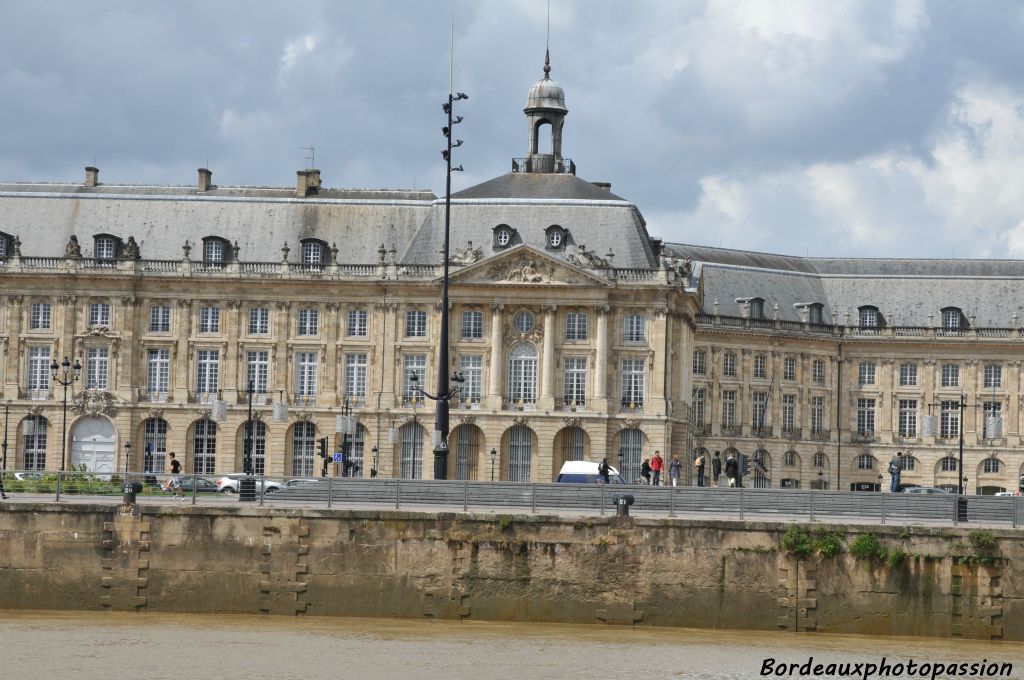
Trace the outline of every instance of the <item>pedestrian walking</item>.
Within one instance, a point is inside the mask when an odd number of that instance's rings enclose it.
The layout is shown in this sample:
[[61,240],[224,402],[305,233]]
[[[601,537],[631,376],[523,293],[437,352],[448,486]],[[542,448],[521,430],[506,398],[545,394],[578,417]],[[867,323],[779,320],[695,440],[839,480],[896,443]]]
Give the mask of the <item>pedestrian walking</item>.
[[662,473],[664,469],[664,461],[660,454],[660,451],[656,450],[651,462],[651,466],[653,478],[653,485],[657,486],[660,485]]
[[698,454],[695,460],[694,465],[696,469],[697,479],[697,487],[705,487],[705,459],[703,450],[698,450]]
[[729,487],[735,487],[739,468],[738,463],[735,458],[734,454],[730,452],[728,455],[725,465],[725,474],[728,480]]
[[719,480],[722,470],[722,462],[720,456],[720,452],[716,450],[712,462],[712,475],[714,487],[719,487]]
[[648,459],[644,459],[641,466],[641,476],[644,481],[642,483],[647,485],[651,484],[652,469]]
[[678,483],[681,471],[681,464],[677,455],[673,455],[672,459],[669,465],[669,479],[670,477],[672,487],[678,486]]
[[607,462],[607,458],[603,458],[601,462],[598,467],[598,474],[602,483],[607,484],[609,483],[610,479],[609,480],[610,467]]
[[172,491],[173,496],[179,500],[184,501],[185,497],[179,475],[181,470],[181,463],[176,459],[174,451],[168,453],[168,468],[171,476],[165,488]]

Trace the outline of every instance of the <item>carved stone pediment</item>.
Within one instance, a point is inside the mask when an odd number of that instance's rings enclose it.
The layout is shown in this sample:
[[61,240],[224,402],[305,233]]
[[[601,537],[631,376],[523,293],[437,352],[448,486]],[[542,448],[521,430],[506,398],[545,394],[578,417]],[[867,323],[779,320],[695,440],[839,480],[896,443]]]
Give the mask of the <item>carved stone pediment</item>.
[[528,418],[525,416],[515,416],[512,420],[515,425],[528,425]]
[[640,427],[641,421],[639,418],[627,418],[622,421],[622,429],[636,429]]
[[563,420],[567,427],[579,427],[583,420],[579,417],[564,417]]
[[113,394],[107,391],[91,390],[85,390],[77,394],[72,401],[71,408],[72,412],[77,415],[88,415],[92,416],[103,415],[114,417],[118,414],[117,401]]
[[607,278],[595,275],[578,265],[527,245],[523,244],[491,257],[469,265],[450,275],[450,279],[462,283],[480,283],[504,285],[592,286],[598,284],[607,286],[612,285]]

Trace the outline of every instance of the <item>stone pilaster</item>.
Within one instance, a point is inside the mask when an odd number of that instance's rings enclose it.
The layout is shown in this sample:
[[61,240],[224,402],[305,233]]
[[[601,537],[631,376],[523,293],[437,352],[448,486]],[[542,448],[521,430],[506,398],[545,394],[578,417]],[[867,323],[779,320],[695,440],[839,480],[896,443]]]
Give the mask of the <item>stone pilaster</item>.
[[596,308],[597,321],[596,336],[596,358],[594,364],[593,398],[590,410],[601,412],[607,411],[609,402],[607,395],[607,373],[609,358],[609,319],[610,309],[608,305],[601,305]]
[[554,406],[554,395],[553,391],[555,367],[554,354],[554,347],[556,331],[556,306],[546,304],[543,308],[544,314],[544,326],[541,373],[541,389],[538,407],[540,411],[551,411]]
[[487,408],[494,410],[500,410],[502,406],[502,370],[504,353],[503,344],[503,313],[504,305],[499,303],[491,304],[491,334],[490,361],[488,377]]

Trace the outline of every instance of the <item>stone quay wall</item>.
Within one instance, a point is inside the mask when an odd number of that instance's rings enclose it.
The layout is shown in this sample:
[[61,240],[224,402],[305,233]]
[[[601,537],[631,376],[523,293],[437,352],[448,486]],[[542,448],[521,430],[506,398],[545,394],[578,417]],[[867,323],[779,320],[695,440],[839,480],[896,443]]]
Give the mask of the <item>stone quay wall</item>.
[[[830,526],[833,551],[821,547],[821,525],[805,525],[818,544],[802,557],[783,546],[788,523],[707,520],[460,514],[277,508],[136,506],[127,510],[106,505],[5,503],[0,510],[0,608],[248,613],[586,623],[1024,640],[1024,532],[1017,530],[973,531],[966,527]],[[863,557],[863,546],[881,545],[877,558]]]

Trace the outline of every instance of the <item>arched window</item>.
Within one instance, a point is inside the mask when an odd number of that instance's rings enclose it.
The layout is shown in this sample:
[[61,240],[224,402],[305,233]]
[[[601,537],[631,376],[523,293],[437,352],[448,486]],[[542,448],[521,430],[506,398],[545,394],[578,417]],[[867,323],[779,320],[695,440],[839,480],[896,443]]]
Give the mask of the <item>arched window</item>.
[[313,475],[316,443],[316,430],[313,422],[296,422],[293,428],[292,445],[292,464],[291,469],[293,475],[309,477]]
[[214,236],[203,237],[203,262],[212,265],[217,265],[225,263],[231,259],[231,246],[229,241],[220,237]]
[[814,467],[819,468],[824,468],[828,467],[828,463],[826,455],[822,452],[814,452],[812,463]]
[[166,421],[161,418],[147,418],[144,423],[143,443],[144,447],[144,472],[159,474],[165,472],[167,444],[167,436],[168,426]]
[[473,425],[464,424],[457,428],[455,442],[455,470],[454,479],[467,480],[475,478],[480,445],[480,429]]
[[533,344],[527,343],[519,343],[511,348],[509,355],[508,392],[508,400],[513,403],[532,404],[536,403],[537,357],[537,351]]
[[784,455],[784,465],[788,467],[793,467],[799,465],[797,453],[794,451],[787,451]]
[[1001,469],[1000,461],[995,458],[991,457],[983,460],[983,465],[982,472],[986,474],[998,474]]
[[942,328],[946,331],[960,331],[964,326],[964,318],[961,309],[954,307],[948,307],[941,310],[942,316]]
[[194,426],[193,474],[214,474],[216,465],[216,423],[208,419],[204,419],[196,422]]
[[400,439],[401,443],[399,477],[406,479],[422,479],[422,457],[424,437],[424,429],[417,423],[406,423],[400,430]]
[[620,465],[620,476],[630,484],[640,476],[644,438],[641,430],[633,428],[628,428],[620,431],[619,436],[619,449],[618,453]]
[[508,481],[521,482],[529,482],[531,478],[531,468],[533,433],[531,429],[524,425],[516,425],[509,430],[508,445]]
[[762,449],[753,452],[752,460],[753,488],[770,488],[771,484],[770,482],[771,460],[770,455]]
[[863,306],[858,309],[859,315],[858,321],[860,329],[871,329],[879,327],[883,325],[881,316],[877,307],[871,306]]
[[265,474],[266,466],[266,424],[258,420],[252,420],[252,428],[251,437],[253,473],[259,475]]
[[952,456],[948,456],[941,459],[940,464],[940,470],[943,472],[956,472],[958,468],[958,459]]
[[43,470],[46,466],[46,453],[48,422],[43,416],[28,416],[23,422],[24,464],[25,470]]
[[860,454],[856,460],[858,470],[871,470],[875,469],[875,458],[869,454]]
[[362,477],[365,469],[365,439],[366,429],[362,424],[356,423],[356,432],[348,435],[348,439],[347,458],[353,465],[349,468],[348,475],[354,477]]
[[328,253],[329,251],[325,242],[318,239],[303,239],[301,242],[301,251],[302,263],[306,265],[322,265],[328,261]]
[[913,471],[916,469],[916,465],[917,461],[914,457],[907,455],[899,457],[899,465],[902,470],[909,471]]

